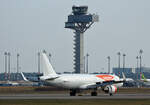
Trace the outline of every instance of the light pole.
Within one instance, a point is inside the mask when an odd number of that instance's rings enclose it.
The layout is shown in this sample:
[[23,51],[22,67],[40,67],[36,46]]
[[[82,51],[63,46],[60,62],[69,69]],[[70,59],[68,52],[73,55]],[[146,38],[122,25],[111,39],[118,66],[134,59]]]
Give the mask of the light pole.
[[118,57],[118,68],[120,68],[120,57],[121,53],[119,52],[117,53]]
[[137,63],[137,68],[138,70],[139,60],[138,62],[139,57],[137,56],[136,55]]
[[38,72],[40,75],[40,52],[38,52]]
[[5,57],[5,80],[7,80],[7,52],[4,53]]
[[86,73],[90,72],[88,70],[88,60],[89,54],[87,52],[86,57],[87,58],[86,65]]
[[10,80],[10,56],[11,56],[10,52],[8,52],[8,80]]
[[107,57],[108,61],[108,74],[110,74],[110,56]]
[[83,60],[84,58],[84,73],[88,73],[86,71],[86,56],[84,56]]
[[126,54],[123,54],[123,72],[124,74],[125,64],[125,58]]
[[140,80],[141,78],[142,72],[141,68],[142,70],[142,55],[143,51],[144,50],[140,49],[139,53],[140,55],[140,59],[139,57],[140,61]]
[[19,56],[20,56],[18,52],[17,54],[17,80],[19,80]]
[[51,57],[52,57],[51,53],[49,53],[49,62],[51,62]]
[[139,64],[139,57],[138,56],[136,57],[137,61],[137,69],[136,67],[137,75],[137,80],[138,78],[138,74],[139,70],[138,72],[139,68],[138,66]]

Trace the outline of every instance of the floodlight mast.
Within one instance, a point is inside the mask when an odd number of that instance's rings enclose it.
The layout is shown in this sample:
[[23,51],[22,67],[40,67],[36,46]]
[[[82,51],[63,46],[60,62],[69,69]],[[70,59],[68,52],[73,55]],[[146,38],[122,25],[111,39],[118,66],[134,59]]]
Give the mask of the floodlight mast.
[[68,20],[69,21],[65,22],[65,28],[69,28],[75,30],[74,43],[75,41],[74,46],[75,46],[74,49],[75,50],[74,53],[75,54],[74,57],[75,58],[74,61],[74,65],[75,73],[85,73],[84,68],[84,35],[83,35],[84,33],[93,23],[98,21],[99,19],[98,15],[92,14],[94,15],[88,14],[87,15],[88,7],[89,6],[73,6],[72,9],[72,14],[68,16]]

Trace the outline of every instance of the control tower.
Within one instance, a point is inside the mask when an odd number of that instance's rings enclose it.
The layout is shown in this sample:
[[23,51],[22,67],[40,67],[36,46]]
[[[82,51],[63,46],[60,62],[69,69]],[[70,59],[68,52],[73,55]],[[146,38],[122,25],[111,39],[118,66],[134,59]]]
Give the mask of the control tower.
[[75,73],[85,73],[84,68],[84,37],[83,35],[86,30],[95,22],[98,22],[99,18],[98,15],[94,14],[89,14],[87,13],[88,9],[88,6],[73,6],[72,9],[72,15],[71,13],[68,17],[68,21],[66,22],[65,23],[65,28],[73,29],[75,34],[74,39],[75,37],[74,42],[75,42],[74,45],[75,46],[74,49],[74,65]]

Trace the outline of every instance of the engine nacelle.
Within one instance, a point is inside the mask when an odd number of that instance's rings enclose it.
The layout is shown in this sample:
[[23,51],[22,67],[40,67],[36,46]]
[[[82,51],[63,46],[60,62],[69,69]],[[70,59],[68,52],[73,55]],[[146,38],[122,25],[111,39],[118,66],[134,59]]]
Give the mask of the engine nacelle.
[[117,92],[117,87],[112,85],[108,85],[104,87],[103,90],[105,93],[113,94]]

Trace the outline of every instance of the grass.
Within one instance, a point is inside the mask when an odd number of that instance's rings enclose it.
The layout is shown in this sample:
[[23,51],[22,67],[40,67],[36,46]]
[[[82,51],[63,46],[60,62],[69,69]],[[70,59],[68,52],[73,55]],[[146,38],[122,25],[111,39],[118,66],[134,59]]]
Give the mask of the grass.
[[60,93],[66,93],[69,91],[62,89],[58,89],[54,87],[35,87],[21,86],[15,86],[17,87],[13,86],[15,87],[0,87],[0,94],[53,94],[57,93],[55,94]]
[[117,92],[118,93],[128,94],[129,92],[130,94],[139,93],[150,94],[150,88],[119,88]]
[[120,99],[122,100],[118,99],[108,99],[110,100],[104,99],[91,99],[89,100],[90,99],[86,100],[88,99],[82,100],[76,100],[78,99],[72,100],[67,100],[69,99],[65,100],[64,99],[60,100],[62,99],[56,100],[49,100],[45,99],[43,100],[0,100],[0,105],[150,105],[150,100],[148,99]]

